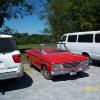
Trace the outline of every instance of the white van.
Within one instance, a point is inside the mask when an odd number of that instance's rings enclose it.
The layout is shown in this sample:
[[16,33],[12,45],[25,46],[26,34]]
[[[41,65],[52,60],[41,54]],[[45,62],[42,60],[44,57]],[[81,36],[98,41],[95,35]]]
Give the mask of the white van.
[[89,31],[85,32],[79,32],[71,33],[67,33],[62,36],[60,42],[56,45],[59,47],[63,49],[64,49],[64,44],[65,44],[69,51],[77,53],[90,57],[91,59],[100,61],[100,31]]
[[23,69],[20,58],[21,56],[19,50],[18,50],[14,41],[15,40],[13,40],[11,35],[0,35],[0,80],[8,79],[12,78],[15,79],[22,76],[23,74]]

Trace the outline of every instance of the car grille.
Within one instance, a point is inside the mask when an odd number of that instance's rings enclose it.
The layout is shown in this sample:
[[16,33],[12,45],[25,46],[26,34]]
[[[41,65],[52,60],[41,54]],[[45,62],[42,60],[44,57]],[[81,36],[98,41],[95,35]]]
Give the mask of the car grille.
[[76,67],[80,65],[80,62],[73,62],[69,63],[64,63],[62,64],[64,68],[67,68]]

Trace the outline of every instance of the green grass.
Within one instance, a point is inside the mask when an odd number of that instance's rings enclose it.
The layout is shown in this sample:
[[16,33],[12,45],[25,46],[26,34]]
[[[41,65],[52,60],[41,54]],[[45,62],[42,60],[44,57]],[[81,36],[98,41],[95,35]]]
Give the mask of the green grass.
[[18,45],[18,48],[21,49],[25,49],[32,48],[39,47],[39,44],[29,44],[25,45]]
[[28,59],[27,59],[25,54],[21,54],[21,59],[22,63],[28,63]]

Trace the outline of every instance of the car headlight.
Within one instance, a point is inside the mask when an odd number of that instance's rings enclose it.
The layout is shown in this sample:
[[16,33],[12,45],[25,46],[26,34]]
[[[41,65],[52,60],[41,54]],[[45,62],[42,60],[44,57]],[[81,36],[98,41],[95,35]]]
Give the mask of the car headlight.
[[53,67],[51,68],[56,69],[63,68],[63,65],[61,64],[55,64],[51,66]]
[[91,61],[87,60],[85,61],[81,61],[79,65],[81,66],[84,65],[89,65],[89,62]]

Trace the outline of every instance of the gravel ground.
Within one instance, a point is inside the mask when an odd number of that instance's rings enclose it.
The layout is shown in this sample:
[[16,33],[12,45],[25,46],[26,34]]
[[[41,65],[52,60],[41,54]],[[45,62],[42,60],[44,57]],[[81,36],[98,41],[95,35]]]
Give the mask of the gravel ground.
[[0,100],[100,100],[100,65],[90,66],[90,69],[87,71],[80,74],[78,74],[74,76],[64,75],[66,76],[58,76],[56,77],[52,80],[48,80],[44,79],[42,75],[41,75],[39,71],[34,68],[28,68],[28,64],[24,64],[25,68],[25,73],[23,78],[21,78],[15,82],[15,83],[11,80],[0,82]]

